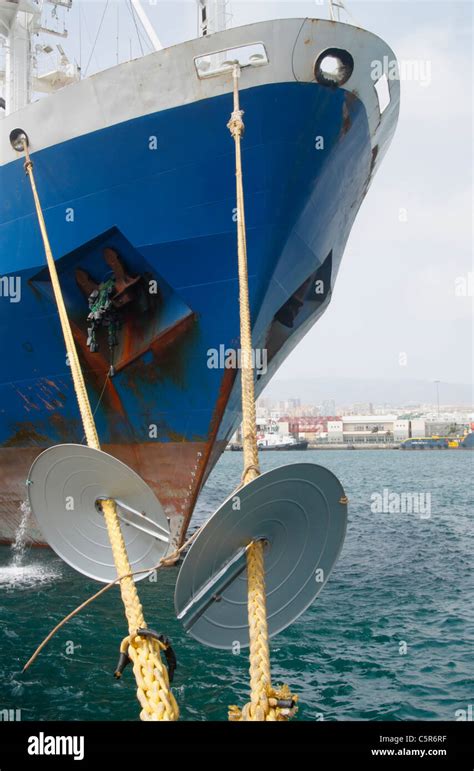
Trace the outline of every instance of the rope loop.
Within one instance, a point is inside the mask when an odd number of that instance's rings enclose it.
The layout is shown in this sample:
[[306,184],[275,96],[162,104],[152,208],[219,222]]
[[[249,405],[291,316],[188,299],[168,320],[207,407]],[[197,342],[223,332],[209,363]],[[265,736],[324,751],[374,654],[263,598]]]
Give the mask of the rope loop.
[[244,469],[241,476],[241,486],[245,484],[247,477],[250,472],[255,472],[253,478],[255,478],[261,474],[260,469],[258,465],[252,464],[248,464]]

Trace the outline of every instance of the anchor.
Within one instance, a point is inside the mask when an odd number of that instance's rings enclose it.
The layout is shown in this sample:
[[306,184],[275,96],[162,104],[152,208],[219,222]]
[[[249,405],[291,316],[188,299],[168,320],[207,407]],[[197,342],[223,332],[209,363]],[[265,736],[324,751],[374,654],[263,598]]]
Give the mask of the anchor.
[[134,277],[129,276],[117,250],[107,246],[103,251],[103,259],[112,271],[112,277],[97,284],[83,268],[77,268],[75,272],[78,285],[87,298],[90,312],[87,317],[87,345],[92,354],[98,352],[99,348],[97,333],[104,326],[107,330],[107,337],[110,360],[110,376],[115,376],[115,368],[113,364],[114,350],[118,344],[118,338],[117,334],[122,324],[121,312],[128,306],[138,302],[144,282],[143,276],[139,275]]

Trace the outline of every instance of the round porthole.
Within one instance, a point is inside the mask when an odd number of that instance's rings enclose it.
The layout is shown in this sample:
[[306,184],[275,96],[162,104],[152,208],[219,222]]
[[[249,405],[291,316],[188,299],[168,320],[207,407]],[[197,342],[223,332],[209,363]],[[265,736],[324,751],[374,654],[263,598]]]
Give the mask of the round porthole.
[[323,85],[337,87],[346,83],[352,75],[354,64],[353,58],[349,52],[342,49],[330,48],[320,54],[315,63],[314,68],[315,77],[317,82]]
[[27,134],[21,129],[17,128],[12,131],[11,132],[9,137],[11,145],[16,152],[23,152],[25,143],[28,146],[29,143]]

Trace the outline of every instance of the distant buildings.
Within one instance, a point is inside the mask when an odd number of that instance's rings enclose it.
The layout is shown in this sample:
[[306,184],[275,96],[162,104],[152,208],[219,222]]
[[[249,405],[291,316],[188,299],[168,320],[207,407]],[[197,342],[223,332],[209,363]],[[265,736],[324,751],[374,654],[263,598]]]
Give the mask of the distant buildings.
[[336,415],[336,405],[334,399],[329,399],[331,400],[326,400],[322,402],[321,409],[321,415],[326,417]]
[[374,410],[373,405],[370,401],[366,403],[354,403],[348,414],[361,415],[374,415]]
[[395,415],[350,415],[328,421],[327,428],[327,443],[343,443],[347,444],[366,443],[374,444],[387,443],[397,443],[410,437],[410,420],[401,420]]
[[279,424],[279,432],[298,436],[303,439],[308,439],[310,442],[315,441],[326,434],[328,421],[330,418],[323,416],[299,416],[293,417],[287,416],[280,419]]
[[[466,412],[455,407],[440,412],[439,417],[437,407],[433,409],[432,405],[411,405],[389,410],[385,406],[368,403],[356,403],[340,410],[338,415],[335,401],[331,399],[323,401],[320,407],[310,404],[301,404],[300,399],[290,399],[277,402],[265,397],[257,402],[257,425],[259,434],[275,432],[297,436],[316,445],[369,445],[398,444],[406,439],[436,436],[451,437],[460,437],[474,428],[474,413]],[[235,434],[232,441],[240,443],[241,439],[240,434]]]

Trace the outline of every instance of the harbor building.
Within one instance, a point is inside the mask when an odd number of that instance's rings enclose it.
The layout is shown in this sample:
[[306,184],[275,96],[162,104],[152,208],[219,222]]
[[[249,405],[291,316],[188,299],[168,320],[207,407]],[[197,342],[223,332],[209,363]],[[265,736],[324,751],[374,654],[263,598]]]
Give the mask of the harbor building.
[[339,443],[343,444],[364,443],[376,444],[385,443],[397,443],[410,437],[410,420],[399,419],[396,415],[348,415],[327,421],[327,443]]

